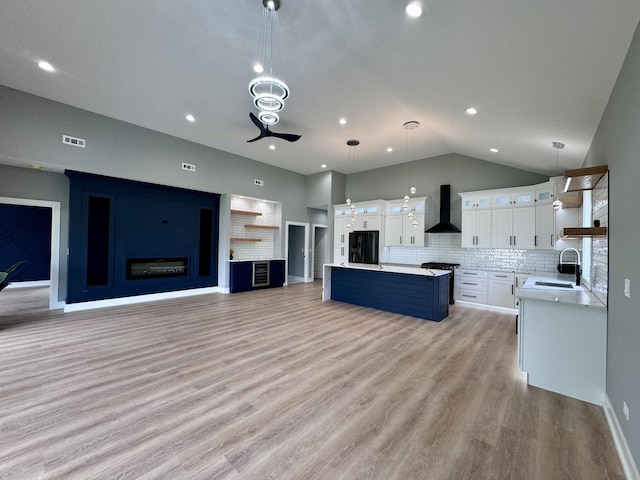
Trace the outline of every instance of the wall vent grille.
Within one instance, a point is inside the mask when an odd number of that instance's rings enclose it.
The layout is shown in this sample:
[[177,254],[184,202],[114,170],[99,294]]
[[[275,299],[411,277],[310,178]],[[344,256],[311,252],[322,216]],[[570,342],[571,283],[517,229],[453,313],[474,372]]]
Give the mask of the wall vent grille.
[[74,137],[67,135],[63,135],[63,144],[65,144],[78,147],[85,148],[86,143],[85,139]]

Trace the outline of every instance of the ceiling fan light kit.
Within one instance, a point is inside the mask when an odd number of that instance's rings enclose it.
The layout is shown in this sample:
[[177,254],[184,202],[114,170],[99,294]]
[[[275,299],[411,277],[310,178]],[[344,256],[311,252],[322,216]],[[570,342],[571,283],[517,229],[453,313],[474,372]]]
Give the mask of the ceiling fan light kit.
[[259,44],[258,62],[254,64],[253,69],[257,74],[267,73],[253,79],[249,84],[249,92],[253,99],[253,103],[258,111],[257,117],[250,112],[251,121],[260,129],[260,135],[246,142],[253,142],[262,138],[272,136],[291,142],[297,141],[301,136],[292,134],[280,134],[270,131],[268,127],[278,123],[280,119],[279,114],[284,108],[286,99],[290,96],[290,90],[287,84],[278,77],[278,71],[280,66],[279,41],[277,26],[277,11],[280,7],[280,0],[263,0],[263,16],[262,29]]

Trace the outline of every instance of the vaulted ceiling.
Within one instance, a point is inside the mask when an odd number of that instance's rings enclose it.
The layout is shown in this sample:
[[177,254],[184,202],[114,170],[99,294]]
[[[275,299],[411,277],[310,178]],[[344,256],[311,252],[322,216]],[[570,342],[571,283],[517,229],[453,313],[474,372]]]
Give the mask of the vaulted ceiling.
[[[0,84],[205,145],[308,175],[326,168],[349,173],[453,152],[549,175],[580,166],[589,147],[640,18],[640,0],[488,0],[422,0],[422,17],[408,18],[404,2],[373,0],[283,0],[278,14],[283,79],[291,86],[291,96],[274,131],[301,134],[301,140],[293,144],[275,138],[246,143],[259,133],[247,115],[254,110],[247,86],[255,75],[251,68],[257,52],[263,11],[262,0],[203,1],[147,0],[66,0],[46,1],[4,0],[0,5]],[[409,148],[403,122],[420,121],[414,148]],[[354,161],[345,142],[353,137],[361,141]],[[43,58],[57,69],[49,74],[36,67]],[[557,158],[553,140],[567,144]],[[480,113],[470,117],[464,111],[473,106]],[[197,120],[191,124],[184,119],[189,112]]]

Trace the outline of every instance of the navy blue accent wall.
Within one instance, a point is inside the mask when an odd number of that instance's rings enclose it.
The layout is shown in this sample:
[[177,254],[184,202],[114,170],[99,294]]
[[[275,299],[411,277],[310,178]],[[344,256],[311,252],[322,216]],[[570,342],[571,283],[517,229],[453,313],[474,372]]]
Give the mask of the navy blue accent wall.
[[9,279],[12,282],[50,280],[51,244],[51,225],[52,213],[50,208],[40,207],[2,204],[0,208],[0,271],[4,271],[19,260],[27,262],[15,270]]
[[449,286],[449,276],[445,275],[436,277],[395,273],[376,270],[340,268],[334,267],[331,274],[331,298],[338,301],[375,308],[386,311],[408,315],[429,320],[440,321],[448,316],[449,308],[448,298]]
[[[72,171],[66,171],[70,181],[70,219],[67,299],[69,303],[179,290],[217,285],[218,271],[219,209],[220,195],[95,175]],[[170,259],[187,258],[186,275],[169,274],[144,278],[127,279],[127,259]]]

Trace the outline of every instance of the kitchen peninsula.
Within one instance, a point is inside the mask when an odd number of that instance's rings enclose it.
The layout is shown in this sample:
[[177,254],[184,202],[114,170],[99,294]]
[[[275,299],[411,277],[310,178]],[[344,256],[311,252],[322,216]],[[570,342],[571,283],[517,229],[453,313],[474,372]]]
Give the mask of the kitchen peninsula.
[[435,321],[440,321],[449,315],[449,271],[385,265],[345,264],[325,264],[323,279],[323,301],[334,300],[383,310]]

